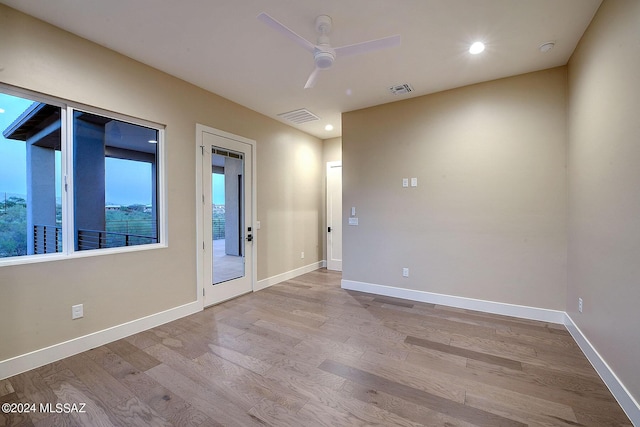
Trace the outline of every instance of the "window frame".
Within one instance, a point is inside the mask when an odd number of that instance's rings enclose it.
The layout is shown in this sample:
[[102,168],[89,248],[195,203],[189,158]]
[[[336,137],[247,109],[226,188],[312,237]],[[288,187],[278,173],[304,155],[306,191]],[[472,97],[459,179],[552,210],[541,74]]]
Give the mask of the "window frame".
[[[55,253],[29,255],[0,258],[0,268],[4,266],[18,265],[113,254],[159,249],[168,247],[167,211],[165,137],[166,126],[155,122],[63,99],[0,83],[0,93],[23,98],[37,102],[42,102],[60,108],[61,132],[61,175],[62,233],[62,251]],[[145,244],[95,249],[75,250],[74,210],[73,129],[74,111],[79,111],[157,130],[156,165],[156,202],[158,242]]]

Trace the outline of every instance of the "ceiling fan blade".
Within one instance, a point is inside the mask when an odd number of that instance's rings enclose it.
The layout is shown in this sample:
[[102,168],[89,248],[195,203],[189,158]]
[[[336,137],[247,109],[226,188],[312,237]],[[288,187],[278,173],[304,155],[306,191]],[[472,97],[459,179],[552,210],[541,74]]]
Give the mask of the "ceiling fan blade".
[[304,87],[304,89],[313,88],[316,82],[320,69],[316,67],[309,77]]
[[401,42],[401,35],[396,35],[383,38],[355,44],[339,47],[334,49],[337,57],[342,56],[356,55],[382,49],[390,48],[400,46]]
[[313,53],[315,45],[310,42],[297,34],[287,27],[269,15],[263,12],[257,16],[257,19],[279,32],[305,49],[310,52]]

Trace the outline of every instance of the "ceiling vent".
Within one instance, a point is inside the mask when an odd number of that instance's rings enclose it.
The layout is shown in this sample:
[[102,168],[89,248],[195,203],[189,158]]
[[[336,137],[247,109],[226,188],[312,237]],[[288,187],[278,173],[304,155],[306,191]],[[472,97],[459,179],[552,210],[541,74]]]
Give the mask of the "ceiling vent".
[[402,95],[407,94],[413,91],[413,88],[408,84],[399,84],[401,85],[396,85],[389,88],[392,94],[397,95]]
[[320,120],[320,118],[306,109],[300,109],[292,111],[278,114],[278,117],[285,119],[292,122],[296,124],[301,124],[309,122],[314,121]]

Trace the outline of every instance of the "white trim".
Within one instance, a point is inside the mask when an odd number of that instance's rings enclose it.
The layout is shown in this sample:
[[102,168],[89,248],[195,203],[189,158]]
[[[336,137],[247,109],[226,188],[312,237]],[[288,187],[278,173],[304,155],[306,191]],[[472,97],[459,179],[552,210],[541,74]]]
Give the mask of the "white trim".
[[564,324],[571,335],[582,351],[613,395],[626,414],[634,425],[640,426],[640,405],[634,398],[607,363],[593,346],[571,318],[566,312]]
[[[165,249],[169,245],[166,243],[155,243],[140,245],[115,247],[111,248],[95,249],[76,251],[69,254],[64,254],[64,248],[62,253],[56,253],[32,255],[0,259],[0,267],[6,266],[59,261],[99,256],[151,250]],[[73,245],[73,241],[70,243]]]
[[201,205],[202,195],[204,194],[203,183],[202,156],[203,138],[202,134],[206,127],[200,124],[196,124],[195,168],[196,192],[195,198],[196,202],[196,243],[195,247],[196,257],[196,274],[197,278],[196,289],[196,296],[199,304],[204,308],[204,297],[203,293],[204,285],[205,260],[204,257],[205,253],[202,244],[205,233],[204,224],[204,219],[203,206]]
[[202,311],[202,305],[197,301],[189,303],[119,325],[76,338],[12,358],[0,361],[0,380],[7,378],[91,349],[126,337],[184,317]]
[[254,286],[254,291],[258,291],[274,285],[307,273],[317,270],[317,269],[326,267],[326,260],[322,260],[284,273],[283,273],[258,281],[255,287]]
[[404,299],[478,311],[558,324],[564,324],[565,312],[561,311],[497,302],[415,290],[406,289],[342,279],[341,286],[344,289],[353,290]]
[[[326,192],[325,199],[325,230],[329,227],[336,227],[332,220],[333,219],[331,213],[333,207],[331,201],[331,197],[332,193],[330,183],[330,169],[338,167],[341,169],[340,183],[342,183],[342,161],[326,162],[325,177],[325,188]],[[326,263],[329,270],[342,272],[342,258],[338,261],[332,261],[333,252],[332,251],[333,246],[332,241],[334,234],[325,231]],[[341,219],[337,226],[343,229],[342,218]],[[342,188],[340,185],[340,201],[342,194]],[[342,237],[340,240],[340,246],[342,246]],[[342,213],[342,205],[340,210]],[[342,230],[340,235],[343,235]]]

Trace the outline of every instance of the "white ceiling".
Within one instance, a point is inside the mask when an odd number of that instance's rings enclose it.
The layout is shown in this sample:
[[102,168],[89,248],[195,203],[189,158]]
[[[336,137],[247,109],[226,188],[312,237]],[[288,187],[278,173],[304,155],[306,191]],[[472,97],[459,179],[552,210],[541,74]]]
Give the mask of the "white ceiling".
[[[275,119],[278,114],[305,107],[322,119],[294,127],[323,139],[341,135],[341,113],[471,84],[566,64],[602,0],[181,0],[0,0],[3,3],[215,93]],[[255,18],[264,11],[313,43],[317,40],[314,25],[315,17],[324,13],[333,17],[332,46],[341,46],[398,34],[403,37],[400,47],[349,57],[337,58],[332,68],[322,72],[314,88],[302,89],[314,66],[312,55]],[[390,93],[389,86],[408,83],[415,89],[410,95],[398,96]],[[484,53],[474,56],[468,53],[468,46],[477,39],[488,45]],[[537,48],[546,41],[556,41],[555,49],[542,54]],[[332,132],[323,129],[329,122],[335,126]]]

